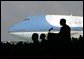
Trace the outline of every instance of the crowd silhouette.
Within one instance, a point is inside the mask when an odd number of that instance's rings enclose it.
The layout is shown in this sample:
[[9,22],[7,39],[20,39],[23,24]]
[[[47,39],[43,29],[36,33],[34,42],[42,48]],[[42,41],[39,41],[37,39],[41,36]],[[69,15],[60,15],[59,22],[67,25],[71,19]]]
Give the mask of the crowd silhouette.
[[82,38],[81,34],[79,38],[75,38],[73,37],[71,38],[70,32],[71,30],[69,26],[67,24],[66,26],[66,21],[65,19],[61,19],[60,24],[61,26],[62,24],[62,26],[59,33],[53,33],[49,32],[54,28],[49,29],[49,31],[47,37],[46,36],[43,32],[40,36],[41,42],[38,41],[38,39],[39,35],[37,33],[33,33],[32,38],[31,36],[33,43],[29,43],[23,42],[25,43],[21,42],[21,41],[16,44],[11,44],[7,42],[8,43],[5,43],[1,42],[1,56],[3,57],[7,56],[8,57],[25,57],[30,58],[28,57],[33,58],[31,57],[36,58],[77,58],[82,59],[83,57],[83,36]]

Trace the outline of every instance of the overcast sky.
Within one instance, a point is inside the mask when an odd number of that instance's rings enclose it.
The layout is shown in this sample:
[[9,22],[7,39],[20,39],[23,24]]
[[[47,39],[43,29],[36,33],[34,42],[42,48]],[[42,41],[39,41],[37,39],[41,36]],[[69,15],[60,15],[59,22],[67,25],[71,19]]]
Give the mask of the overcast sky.
[[14,37],[8,34],[8,31],[11,25],[17,23],[15,22],[20,22],[21,21],[26,17],[32,15],[32,16],[35,15],[42,15],[40,14],[45,15],[49,14],[62,15],[71,15],[72,14],[74,16],[83,16],[83,2],[81,1],[1,1],[1,40],[4,41],[15,40],[19,40]]

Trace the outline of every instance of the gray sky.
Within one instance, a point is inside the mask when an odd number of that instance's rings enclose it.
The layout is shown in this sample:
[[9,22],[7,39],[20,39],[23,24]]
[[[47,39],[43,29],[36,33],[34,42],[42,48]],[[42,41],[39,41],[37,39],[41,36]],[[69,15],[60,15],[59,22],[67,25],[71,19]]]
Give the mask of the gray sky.
[[45,14],[44,15],[48,14],[63,15],[71,15],[71,14],[75,16],[83,16],[83,1],[1,1],[1,41],[18,40],[18,39],[8,34],[9,27],[13,24],[17,23],[15,22],[20,22],[21,21],[26,17],[32,15],[32,16],[35,15],[39,15],[43,14],[41,15]]

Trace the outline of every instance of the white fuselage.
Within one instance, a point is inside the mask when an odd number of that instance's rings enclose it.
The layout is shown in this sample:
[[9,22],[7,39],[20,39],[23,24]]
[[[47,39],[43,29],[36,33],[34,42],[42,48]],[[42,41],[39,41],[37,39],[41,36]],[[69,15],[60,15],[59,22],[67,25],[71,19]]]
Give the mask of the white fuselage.
[[[11,34],[18,37],[18,38],[22,38],[25,42],[25,40],[31,42],[32,42],[32,39],[31,38],[33,33],[38,33],[39,37],[38,39],[40,42],[40,34],[44,33],[46,35],[46,39],[47,37],[48,32],[10,32],[10,34]],[[83,31],[71,31],[71,37],[78,38],[79,38],[80,35],[84,36],[83,35]],[[50,31],[53,33],[59,33],[59,31],[54,31],[56,32]]]

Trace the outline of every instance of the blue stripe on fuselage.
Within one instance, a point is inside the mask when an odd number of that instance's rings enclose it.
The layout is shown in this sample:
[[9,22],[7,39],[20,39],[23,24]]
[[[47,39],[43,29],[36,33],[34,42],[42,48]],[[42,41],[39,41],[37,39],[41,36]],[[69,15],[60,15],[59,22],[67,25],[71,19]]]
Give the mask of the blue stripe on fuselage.
[[[46,20],[45,15],[39,15],[35,16],[30,16],[26,18],[29,18],[29,20],[25,20],[21,22],[15,24],[10,27],[9,31],[48,31],[48,28],[49,30],[52,26],[54,29],[52,30],[59,31],[60,29],[60,27],[56,27],[49,24]],[[74,31],[82,31],[84,29],[81,27],[71,27],[71,30]]]

